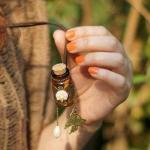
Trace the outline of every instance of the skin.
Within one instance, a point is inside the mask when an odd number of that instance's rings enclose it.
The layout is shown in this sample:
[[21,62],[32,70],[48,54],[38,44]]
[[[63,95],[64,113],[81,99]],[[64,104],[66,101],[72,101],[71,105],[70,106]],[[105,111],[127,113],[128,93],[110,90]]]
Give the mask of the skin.
[[[71,73],[71,76],[74,82],[78,95],[77,102],[78,112],[81,116],[83,118],[87,120],[85,126],[73,134],[69,135],[63,129],[61,137],[58,139],[56,139],[48,132],[53,130],[55,123],[50,125],[43,131],[40,142],[39,146],[39,150],[57,149],[66,150],[81,150],[86,143],[100,126],[104,118],[117,106],[125,100],[128,96],[131,88],[132,72],[131,62],[127,56],[123,47],[119,41],[104,27],[100,26],[83,26],[69,29],[66,33],[60,30],[55,31],[54,35],[54,39],[59,51],[61,55],[63,55],[64,49],[64,45],[66,38],[69,42],[67,46],[69,54],[68,62]],[[66,110],[60,118],[59,122],[64,126],[67,114],[69,110]],[[82,57],[82,62],[77,61],[80,55],[85,57]]]

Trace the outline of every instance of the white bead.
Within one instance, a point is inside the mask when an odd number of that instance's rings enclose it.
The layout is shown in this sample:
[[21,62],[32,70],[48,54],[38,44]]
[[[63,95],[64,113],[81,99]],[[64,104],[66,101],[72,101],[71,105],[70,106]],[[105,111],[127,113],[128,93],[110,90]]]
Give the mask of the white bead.
[[61,90],[57,91],[56,95],[56,99],[59,101],[63,101],[62,102],[68,99],[68,93],[64,90]]
[[61,131],[60,126],[57,125],[54,129],[53,132],[53,136],[54,134],[55,138],[59,138],[61,135]]

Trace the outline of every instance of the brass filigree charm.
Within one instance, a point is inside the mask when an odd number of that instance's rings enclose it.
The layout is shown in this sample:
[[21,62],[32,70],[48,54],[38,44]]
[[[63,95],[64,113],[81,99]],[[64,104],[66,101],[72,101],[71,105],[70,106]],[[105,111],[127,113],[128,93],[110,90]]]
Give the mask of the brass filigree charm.
[[65,125],[65,129],[70,128],[69,134],[70,134],[76,131],[77,129],[78,131],[78,128],[84,125],[86,121],[86,120],[81,117],[77,112],[75,106],[74,107],[68,118],[68,119]]

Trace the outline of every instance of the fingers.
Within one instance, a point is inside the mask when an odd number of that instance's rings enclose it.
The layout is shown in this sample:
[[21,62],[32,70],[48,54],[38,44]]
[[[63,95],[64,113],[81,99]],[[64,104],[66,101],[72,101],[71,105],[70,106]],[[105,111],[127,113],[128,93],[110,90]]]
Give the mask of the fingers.
[[106,69],[95,67],[90,67],[89,66],[88,71],[92,77],[96,79],[105,81],[106,82],[110,85],[116,88],[122,88],[126,86],[126,81],[125,77],[119,74]]
[[67,44],[67,50],[71,53],[86,52],[88,52],[93,51],[91,52],[98,51],[105,52],[120,51],[121,47],[121,46],[117,39],[111,36],[91,36],[89,37],[84,37],[73,41]]
[[84,56],[82,55],[76,57],[75,60],[77,64],[84,66],[93,66],[104,67],[112,69],[119,68],[125,67],[124,66],[125,59],[121,53],[100,52],[96,52],[94,53],[89,53]]
[[111,34],[105,27],[101,26],[82,26],[84,27],[79,27],[73,28],[67,31],[66,33],[66,37],[68,41],[76,40],[77,39],[82,37],[93,36],[100,36],[111,35]]
[[[66,40],[65,42],[66,39],[65,36],[65,32],[61,30],[56,30],[53,35],[56,46],[57,47],[62,59],[63,59],[64,54],[65,44]],[[66,59],[68,59],[68,65],[70,69],[74,67],[75,65],[76,67],[76,63],[74,62],[74,58],[78,55],[76,54],[72,55]]]
[[62,56],[64,52],[65,42],[65,32],[61,30],[56,30],[53,35],[55,43],[59,51],[59,52],[61,55]]

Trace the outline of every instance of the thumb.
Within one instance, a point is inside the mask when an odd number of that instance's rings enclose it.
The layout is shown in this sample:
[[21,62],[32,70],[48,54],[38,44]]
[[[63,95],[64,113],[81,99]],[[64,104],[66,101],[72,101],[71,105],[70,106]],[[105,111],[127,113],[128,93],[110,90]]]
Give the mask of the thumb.
[[[57,30],[53,33],[53,37],[57,48],[60,54],[62,59],[63,59],[65,46],[65,39],[66,41],[65,36],[65,32],[62,30]],[[68,66],[71,70],[74,66],[76,66],[75,62],[74,61],[75,56],[76,58],[76,54],[73,55],[69,56],[71,57],[67,57],[68,61]]]
[[61,30],[57,30],[53,33],[53,37],[57,48],[61,56],[61,58],[63,58],[65,45],[65,32]]

